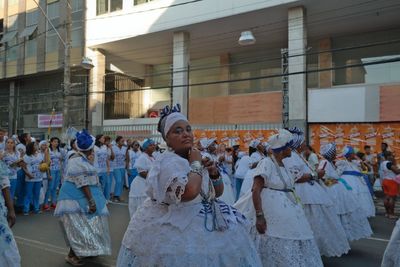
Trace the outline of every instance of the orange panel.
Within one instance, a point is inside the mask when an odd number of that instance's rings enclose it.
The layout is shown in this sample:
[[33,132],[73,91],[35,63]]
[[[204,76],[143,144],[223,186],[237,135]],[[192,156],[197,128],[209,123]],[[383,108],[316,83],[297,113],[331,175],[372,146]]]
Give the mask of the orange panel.
[[380,86],[380,121],[398,121],[400,118],[400,110],[399,106],[400,100],[400,85],[392,85],[390,86]]
[[279,123],[282,119],[282,97],[281,92],[270,92],[266,93],[258,93],[242,95],[223,96],[204,98],[191,98],[189,101],[189,117],[192,124],[234,124],[257,123]]

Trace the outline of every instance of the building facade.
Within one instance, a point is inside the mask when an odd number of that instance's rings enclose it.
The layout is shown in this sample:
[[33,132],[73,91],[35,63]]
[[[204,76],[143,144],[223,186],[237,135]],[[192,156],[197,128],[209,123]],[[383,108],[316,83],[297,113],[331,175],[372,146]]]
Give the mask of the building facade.
[[[396,1],[300,1],[286,0],[268,1],[246,0],[205,0],[199,1],[171,0],[138,1],[130,0],[99,0],[87,2],[86,36],[87,54],[93,58],[95,66],[91,74],[90,118],[94,127],[117,132],[140,130],[139,126],[148,127],[149,133],[155,134],[151,125],[156,121],[151,119],[152,112],[169,103],[181,103],[193,124],[207,128],[219,126],[224,129],[234,129],[241,126],[256,129],[282,124],[282,78],[288,81],[289,124],[305,127],[306,123],[343,122],[367,122],[387,120],[399,120],[400,109],[396,109],[394,97],[399,101],[400,81],[400,42],[400,22],[397,17],[400,10],[400,4]],[[256,40],[256,44],[245,46],[238,45],[238,40],[242,32],[250,29]],[[282,49],[287,49],[287,62],[281,62],[285,57]],[[288,76],[281,77],[286,65]]]
[[[69,126],[83,127],[85,123],[86,96],[80,96],[88,87],[88,72],[83,69],[80,64],[85,51],[84,38],[84,22],[85,0],[1,0],[0,5],[0,26],[2,38],[0,40],[0,111],[1,127],[7,129],[11,133],[31,132],[35,136],[42,138],[47,137],[48,128],[38,128],[38,114],[63,113],[63,102],[65,50],[65,42],[70,41],[70,60],[67,64],[71,71],[71,93],[77,95],[68,97],[69,105]],[[53,130],[52,135],[62,136],[61,128]],[[70,38],[66,38],[67,22],[70,27]],[[66,10],[71,11],[71,22],[66,15]]]

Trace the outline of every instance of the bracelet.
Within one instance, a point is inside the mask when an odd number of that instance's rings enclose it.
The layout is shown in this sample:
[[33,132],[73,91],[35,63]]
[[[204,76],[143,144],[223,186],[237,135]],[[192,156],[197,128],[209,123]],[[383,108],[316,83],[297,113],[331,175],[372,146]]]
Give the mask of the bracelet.
[[264,215],[263,211],[260,211],[256,212],[256,217],[264,217]]
[[203,169],[202,165],[200,161],[193,161],[190,165],[192,171],[198,173],[200,173],[201,174]]
[[88,200],[89,204],[89,206],[96,206],[95,200],[92,198]]
[[201,171],[193,170],[193,169],[189,172],[192,173],[196,174],[202,177],[202,172]]
[[223,184],[223,179],[220,177],[216,179],[212,179],[212,183],[214,187],[218,186],[222,184]]

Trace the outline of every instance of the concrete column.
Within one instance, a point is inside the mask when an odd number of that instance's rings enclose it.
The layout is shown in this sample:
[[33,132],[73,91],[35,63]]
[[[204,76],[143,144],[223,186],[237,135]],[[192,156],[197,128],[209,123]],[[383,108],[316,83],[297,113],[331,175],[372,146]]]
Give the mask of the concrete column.
[[[306,72],[306,58],[305,54],[307,45],[307,37],[305,21],[306,14],[303,6],[290,8],[288,12],[288,42],[289,64],[289,73],[299,72]],[[306,74],[304,73],[303,74],[289,75],[289,126],[291,127],[296,126],[306,130],[307,120],[307,99]]]
[[[328,88],[332,87],[332,70],[328,71],[318,72],[319,82],[319,88]],[[319,69],[330,68],[332,67],[332,52],[326,52],[318,54],[318,67]],[[319,51],[330,51],[332,48],[331,44],[331,40],[330,38],[326,38],[319,41]]]
[[8,119],[8,132],[9,136],[12,136],[12,134],[16,133],[15,124],[16,116],[16,100],[17,100],[15,96],[15,81],[10,81],[9,86],[9,106],[8,110],[9,114]]
[[[173,97],[172,102],[174,105],[178,103],[181,105],[183,114],[188,116],[188,103],[189,89],[187,85],[189,81],[188,80],[189,75],[188,72],[188,67],[190,59],[189,50],[189,46],[190,38],[189,33],[185,32],[175,32],[173,36],[173,84]],[[181,86],[185,84],[187,86]]]
[[[105,99],[105,94],[103,93],[105,90],[105,79],[106,61],[105,56],[100,50],[94,50],[96,51],[91,51],[90,56],[92,59],[94,67],[90,72],[89,92],[91,92],[89,96],[88,112],[88,117],[90,121],[90,127],[94,133],[99,133],[102,131],[104,107]],[[101,92],[99,93],[92,93],[93,92]]]

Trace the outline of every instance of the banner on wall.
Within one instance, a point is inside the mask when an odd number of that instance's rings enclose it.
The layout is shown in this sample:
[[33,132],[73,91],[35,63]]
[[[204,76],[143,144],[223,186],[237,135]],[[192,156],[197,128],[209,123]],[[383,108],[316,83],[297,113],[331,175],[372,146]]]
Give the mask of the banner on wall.
[[275,130],[202,130],[196,129],[194,131],[195,141],[196,141],[202,138],[215,138],[219,144],[224,144],[228,147],[231,147],[239,145],[241,151],[247,151],[250,143],[252,140],[257,139],[262,142],[266,142],[271,135],[272,135],[278,132]]
[[359,150],[360,151],[364,151],[364,145],[370,145],[374,153],[381,153],[381,143],[384,142],[388,144],[391,151],[395,153],[397,160],[400,160],[400,123],[340,123],[336,124],[310,124],[309,128],[310,144],[318,153],[321,145],[331,142],[335,142],[337,146],[337,151],[340,152],[345,145],[350,145]]

